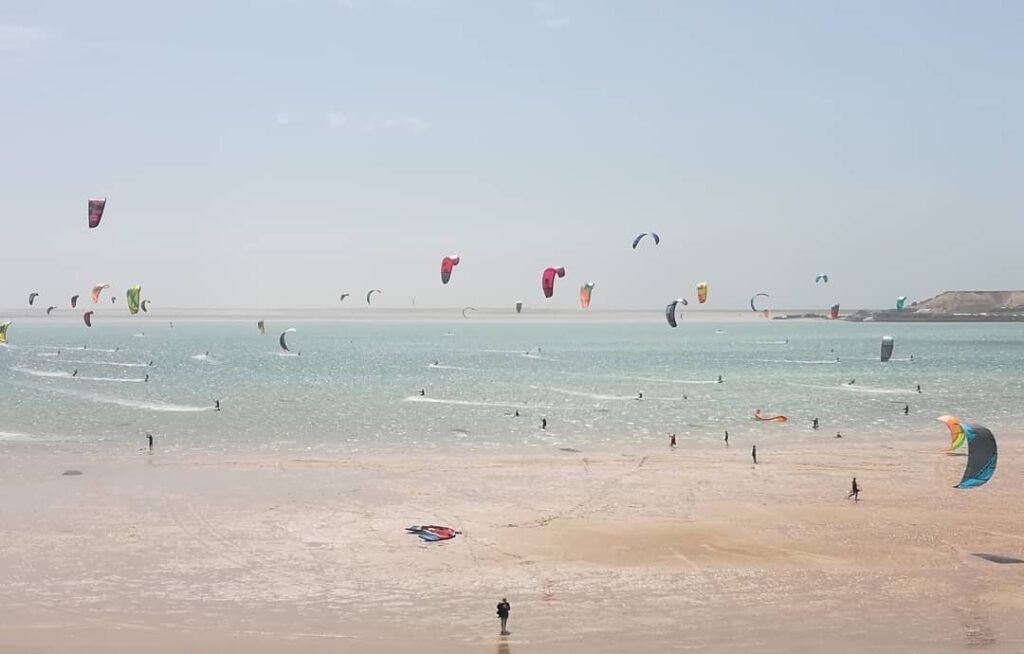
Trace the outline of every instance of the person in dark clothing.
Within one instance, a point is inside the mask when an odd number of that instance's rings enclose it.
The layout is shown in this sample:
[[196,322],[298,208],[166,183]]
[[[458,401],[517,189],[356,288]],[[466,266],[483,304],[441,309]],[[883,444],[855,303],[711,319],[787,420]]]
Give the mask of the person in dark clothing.
[[154,444],[154,440],[152,434],[148,432],[146,432],[146,436],[148,441],[148,448],[151,453],[153,450]]
[[916,391],[918,394],[922,393],[921,385],[917,383],[916,387]]
[[78,373],[78,371],[76,368],[73,372],[72,377],[77,377]]
[[857,482],[856,477],[853,477],[851,485],[851,489],[848,495],[847,499],[853,498],[855,502],[859,502],[859,496],[860,488]]
[[677,441],[676,434],[674,433],[669,433],[670,443],[670,447],[675,448],[677,445]]
[[837,432],[835,438],[839,439],[843,438],[841,432]]
[[751,451],[753,462],[756,466],[757,462],[757,450],[756,445],[755,443],[752,447],[752,453]]
[[547,421],[546,417],[542,417],[541,426],[542,430],[546,430],[547,425]]
[[819,427],[819,420],[816,416],[812,421],[812,429],[817,430]]
[[909,415],[909,405],[905,405],[904,409],[903,411],[904,415]]
[[497,614],[500,619],[500,635],[508,635],[507,626],[507,622],[510,611],[510,605],[507,599],[503,597],[497,605]]
[[728,447],[729,441],[729,432],[726,430],[724,433],[724,442]]
[[219,398],[218,400],[215,400],[214,406],[214,410],[216,411],[220,411],[221,409],[220,402]]
[[721,375],[718,375],[717,382],[718,383],[720,384],[723,383],[723,380]]

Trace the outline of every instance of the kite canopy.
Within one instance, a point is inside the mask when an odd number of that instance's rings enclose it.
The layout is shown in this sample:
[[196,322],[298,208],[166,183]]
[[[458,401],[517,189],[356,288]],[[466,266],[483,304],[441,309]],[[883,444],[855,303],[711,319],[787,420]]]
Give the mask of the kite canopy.
[[753,417],[756,421],[764,422],[781,423],[787,422],[788,420],[787,416],[782,415],[768,416],[761,416],[761,409],[755,409]]
[[143,312],[148,312],[148,305],[150,301],[151,300],[145,299],[143,299],[140,304],[140,307]]
[[467,311],[473,311],[477,310],[475,308],[471,306],[466,306],[468,307],[463,308],[461,312],[464,319],[468,318]]
[[937,420],[944,423],[949,431],[950,435],[950,444],[945,452],[951,452],[963,446],[966,441],[966,434],[957,417],[948,415],[938,417]]
[[265,327],[264,320],[259,320],[257,323],[257,327],[259,334],[264,335],[265,333]]
[[372,289],[367,292],[366,296],[366,302],[368,305],[370,304],[371,296],[374,292],[379,294],[382,292],[378,289]]
[[657,233],[653,232],[644,232],[637,235],[634,239],[632,243],[632,248],[636,249],[638,245],[644,237],[648,236],[654,241],[655,245],[660,244],[660,238]]
[[126,293],[126,297],[130,314],[133,315],[137,314],[140,308],[140,302],[141,286],[136,285],[127,289]]
[[90,229],[98,227],[102,219],[105,208],[106,198],[95,198],[88,201],[88,223]]
[[903,311],[905,302],[906,302],[907,298],[906,296],[899,296],[896,300],[896,311]]
[[76,308],[78,300],[80,296],[77,294],[75,295],[74,295],[70,298],[71,308]]
[[37,292],[31,292],[28,296],[28,303],[31,307],[32,306],[35,300],[39,295],[39,293]]
[[889,361],[892,356],[894,347],[894,338],[890,336],[883,336],[881,343],[880,359],[883,363]]
[[93,311],[88,311],[83,314],[83,321],[87,327],[92,327],[92,321]]
[[346,298],[350,296],[350,293],[345,292],[347,293],[341,293],[339,296],[339,302],[343,302]]
[[91,291],[91,295],[92,301],[95,305],[98,302],[101,292],[105,289],[109,288],[111,285],[103,283],[99,283],[94,285]]
[[822,282],[827,283],[829,282],[829,278],[828,274],[822,273],[817,274],[815,279],[815,283],[819,283]]
[[547,267],[542,274],[542,290],[546,298],[552,298],[554,291],[555,276],[562,278],[566,275],[564,267]]
[[753,295],[750,300],[750,304],[751,310],[755,312],[759,312],[764,311],[756,306],[756,302],[759,297],[769,298],[770,296],[766,293],[762,292],[758,292]]
[[447,284],[449,281],[454,267],[460,264],[460,259],[458,255],[451,255],[443,258],[441,262],[441,280],[443,284]]
[[286,340],[286,335],[289,333],[293,333],[297,331],[295,328],[289,328],[282,332],[279,338],[279,344],[281,348],[285,351],[290,351],[287,345]]
[[523,306],[523,301],[520,300],[515,303],[515,308],[517,313],[521,313]]
[[697,296],[698,300],[701,304],[705,303],[707,299],[708,289],[708,285],[706,281],[703,281],[697,284]]
[[7,335],[8,329],[11,323],[10,321],[4,321],[0,323],[0,343],[7,343]]
[[676,311],[679,304],[687,307],[688,303],[684,298],[679,298],[667,304],[665,308],[665,317],[670,327],[675,328],[677,327]]
[[592,291],[594,287],[594,283],[587,283],[580,287],[580,302],[582,308],[588,308],[590,304]]
[[47,307],[46,312],[47,316],[49,316],[53,310],[57,308],[55,305],[51,305]]
[[961,424],[966,436],[968,447],[968,461],[962,480],[954,487],[960,489],[968,489],[982,486],[990,480],[994,473],[997,462],[997,448],[995,438],[988,428],[980,425],[966,424]]
[[839,303],[834,303],[830,308],[829,319],[838,319],[839,315],[840,305]]

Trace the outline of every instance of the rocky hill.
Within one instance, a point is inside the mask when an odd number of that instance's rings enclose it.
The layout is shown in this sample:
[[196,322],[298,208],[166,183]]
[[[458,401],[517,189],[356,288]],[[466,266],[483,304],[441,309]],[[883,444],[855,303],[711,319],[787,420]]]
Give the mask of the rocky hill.
[[948,291],[926,300],[912,304],[910,308],[918,312],[933,313],[964,313],[973,314],[1003,312],[1024,312],[1024,291],[1020,290],[1010,291]]

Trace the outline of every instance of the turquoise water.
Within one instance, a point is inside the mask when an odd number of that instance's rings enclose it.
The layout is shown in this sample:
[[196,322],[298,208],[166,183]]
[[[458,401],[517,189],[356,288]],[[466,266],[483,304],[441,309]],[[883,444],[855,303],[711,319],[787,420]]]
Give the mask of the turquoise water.
[[[10,346],[0,348],[0,443],[80,441],[96,448],[141,446],[146,429],[155,433],[162,448],[247,452],[303,452],[329,454],[389,451],[557,450],[562,449],[633,451],[664,443],[664,432],[675,431],[683,444],[718,444],[725,429],[740,442],[797,442],[830,437],[839,429],[848,438],[880,440],[928,432],[946,438],[935,417],[946,412],[988,425],[997,432],[1015,431],[1024,416],[1024,332],[1019,325],[893,325],[822,322],[688,323],[675,330],[652,322],[401,322],[370,323],[290,322],[298,331],[288,337],[294,356],[280,351],[276,337],[284,325],[270,325],[264,337],[248,322],[145,323],[85,328],[75,324],[20,324],[12,327]],[[758,424],[750,418],[756,408],[790,417],[788,424]],[[894,361],[877,361],[883,334],[896,337]],[[814,416],[822,421],[819,433],[808,428]],[[538,428],[542,416],[549,420],[548,430]],[[911,416],[902,415],[903,403],[910,403]],[[219,398],[223,411],[211,410]]]

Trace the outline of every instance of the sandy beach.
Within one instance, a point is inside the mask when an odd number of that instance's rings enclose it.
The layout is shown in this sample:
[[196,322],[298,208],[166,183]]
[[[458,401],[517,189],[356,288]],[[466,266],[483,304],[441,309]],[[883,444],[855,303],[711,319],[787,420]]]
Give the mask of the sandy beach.
[[[942,454],[935,438],[877,447],[823,437],[821,444],[795,449],[759,447],[759,466],[751,465],[748,442],[728,447],[627,454],[556,452],[544,457],[366,457],[341,459],[233,458],[142,452],[98,461],[88,449],[9,447],[1,458],[0,561],[0,650],[7,652],[178,652],[215,650],[258,652],[661,652],[665,651],[874,652],[1021,651],[1024,627],[1018,619],[1024,566],[995,564],[972,555],[985,552],[1024,558],[1019,478],[1011,471],[1021,449],[1003,437],[1002,473],[979,491],[955,491],[965,459]],[[449,524],[464,533],[450,542],[427,544],[404,532],[406,525]],[[505,594],[512,604],[511,635],[500,639],[493,605]],[[865,489],[859,505],[844,499],[853,474]]]

